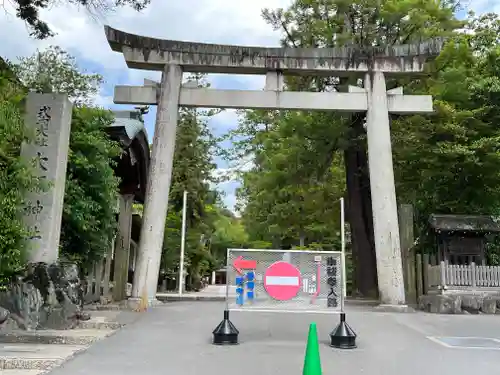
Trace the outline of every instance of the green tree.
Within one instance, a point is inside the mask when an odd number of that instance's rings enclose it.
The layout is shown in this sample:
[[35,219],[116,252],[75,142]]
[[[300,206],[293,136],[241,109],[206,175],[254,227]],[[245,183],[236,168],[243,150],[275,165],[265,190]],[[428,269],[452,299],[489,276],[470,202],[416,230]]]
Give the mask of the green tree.
[[0,60],[0,286],[5,285],[11,275],[22,268],[25,248],[25,238],[30,234],[22,222],[24,202],[24,198],[29,192],[38,191],[43,187],[33,173],[31,166],[20,158],[20,150],[22,142],[30,139],[30,135],[25,130],[22,112],[22,98],[24,98],[25,90],[18,82],[9,65]]
[[95,97],[99,92],[100,86],[103,82],[102,76],[98,74],[86,72],[78,66],[75,58],[68,53],[57,46],[51,46],[42,51],[37,50],[32,56],[19,58],[19,62],[14,66],[14,70],[18,78],[24,86],[35,92],[42,93],[61,92],[66,93],[71,101],[77,105],[92,105]]
[[121,149],[118,143],[109,139],[105,132],[114,120],[111,112],[100,109],[83,107],[73,109],[72,127],[70,141],[70,146],[61,233],[61,251],[69,257],[85,265],[102,257],[108,249],[116,230],[116,203],[118,199],[118,178],[114,175],[113,162],[121,153]]
[[[48,24],[40,18],[40,11],[51,7],[58,4],[56,0],[14,0],[13,4],[16,10],[16,16],[22,20],[25,21],[30,30],[30,35],[38,39],[45,39],[55,35]],[[150,2],[150,0],[103,0],[69,0],[68,3],[78,6],[84,6],[89,14],[96,15],[112,11],[117,8],[124,6],[129,6],[138,11],[143,10]]]
[[212,206],[210,210],[212,215],[210,225],[212,232],[208,240],[209,249],[215,260],[213,265],[213,269],[218,269],[225,265],[227,250],[229,248],[244,248],[249,247],[248,239],[248,235],[243,224],[241,219],[235,217],[233,213],[225,209],[221,209],[219,206]]
[[417,227],[421,245],[426,251],[432,246],[427,229],[427,220],[430,213],[457,214],[489,214],[497,216],[500,212],[500,176],[498,169],[500,155],[498,147],[500,134],[498,127],[500,116],[500,41],[498,37],[500,30],[500,21],[497,14],[487,14],[477,17],[471,14],[465,33],[458,34],[449,41],[433,65],[430,78],[423,81],[416,81],[407,87],[417,93],[424,91],[432,93],[435,100],[435,114],[430,117],[414,116],[393,121],[393,134],[395,169],[397,180],[397,188],[400,198],[415,205],[418,215]]
[[[313,173],[305,174],[305,170],[312,171],[316,169],[319,150],[311,147],[321,145],[303,140],[309,138],[310,126],[321,127],[325,125],[320,117],[315,114],[298,113],[289,111],[274,117],[274,126],[265,133],[263,144],[256,149],[253,169],[243,174],[243,187],[239,192],[240,203],[244,203],[244,220],[252,240],[272,241],[275,246],[289,247],[294,246],[302,246],[316,242],[331,242],[338,232],[339,220],[339,198],[343,195],[344,187],[343,169],[336,166],[319,174]],[[253,121],[259,122],[257,115],[254,111],[244,122]]]

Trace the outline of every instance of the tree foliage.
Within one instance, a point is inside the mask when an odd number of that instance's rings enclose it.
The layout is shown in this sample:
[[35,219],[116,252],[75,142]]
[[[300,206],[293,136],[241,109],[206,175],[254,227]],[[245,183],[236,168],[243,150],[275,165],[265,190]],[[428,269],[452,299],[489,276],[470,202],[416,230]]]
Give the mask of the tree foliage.
[[483,214],[500,215],[500,174],[497,166],[500,162],[498,122],[500,118],[500,42],[499,38],[500,22],[498,15],[488,14],[477,17],[471,17],[464,33],[459,33],[450,40],[432,66],[430,78],[414,82],[408,87],[415,93],[426,91],[434,95],[435,114],[430,117],[415,116],[394,121],[393,134],[395,168],[398,183],[397,188],[400,199],[414,204],[418,213],[422,243],[426,244],[427,233],[425,221],[430,213],[457,214]]
[[109,111],[94,108],[82,107],[73,109],[73,114],[64,203],[61,234],[61,251],[72,259],[76,260],[85,265],[102,257],[111,246],[111,242],[116,230],[116,206],[113,202],[118,202],[118,179],[114,174],[113,167],[114,159],[120,155],[121,149],[118,143],[109,139],[106,134],[106,128],[115,120]]
[[22,221],[25,194],[44,188],[35,176],[29,163],[20,159],[20,148],[23,141],[30,139],[30,135],[25,130],[22,114],[22,99],[24,95],[24,89],[20,86],[8,64],[0,60],[0,101],[0,285],[7,281],[11,275],[22,267],[25,247],[25,238],[29,234]]
[[[252,123],[256,136],[251,141],[255,147],[252,151],[254,156],[254,167],[243,175],[243,187],[239,192],[240,204],[244,205],[244,221],[252,240],[269,241],[275,246],[301,246],[315,242],[330,242],[339,230],[339,215],[340,211],[339,200],[343,193],[344,170],[338,163],[320,174],[314,172],[318,166],[318,155],[321,155],[321,143],[308,138],[319,128],[327,129],[331,126],[316,114],[308,114],[289,111],[273,115],[273,126],[265,127],[258,125],[266,122],[265,114],[255,111],[249,112],[243,123],[243,131]],[[323,142],[323,151],[328,142]]]
[[[55,35],[49,25],[40,16],[40,11],[47,9],[54,5],[59,4],[54,0],[14,0],[13,4],[16,10],[16,16],[22,20],[25,21],[30,30],[30,36],[40,39],[45,39]],[[123,6],[130,6],[139,12],[149,5],[150,0],[69,0],[67,3],[78,6],[83,6],[90,14],[95,15],[102,13],[106,13]]]
[[213,209],[213,219],[212,223],[213,231],[209,242],[210,252],[214,255],[218,262],[216,265],[218,269],[226,264],[222,263],[225,259],[227,248],[244,248],[247,246],[251,246],[248,241],[248,235],[241,220],[226,210],[222,209]]
[[35,92],[41,93],[62,92],[66,93],[71,101],[77,105],[92,105],[95,98],[99,93],[100,86],[103,82],[103,76],[93,73],[87,73],[77,65],[76,59],[67,52],[56,46],[51,46],[42,51],[37,50],[32,56],[20,58],[18,63],[14,66],[14,70],[18,78],[24,86]]

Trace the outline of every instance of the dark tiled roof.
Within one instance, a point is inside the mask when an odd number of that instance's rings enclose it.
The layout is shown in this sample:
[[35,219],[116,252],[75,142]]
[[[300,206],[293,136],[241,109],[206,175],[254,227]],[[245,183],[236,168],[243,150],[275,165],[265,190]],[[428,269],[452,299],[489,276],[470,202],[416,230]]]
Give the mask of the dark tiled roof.
[[432,228],[437,231],[458,231],[481,232],[500,232],[500,221],[492,216],[481,215],[440,215],[434,214],[429,216],[429,222]]
[[122,185],[128,188],[131,186],[139,185],[139,189],[135,193],[135,198],[139,203],[144,201],[147,178],[150,161],[150,150],[148,137],[141,115],[140,111],[121,110],[123,111],[113,111],[115,118],[113,123],[109,126],[108,131],[111,138],[117,141],[119,141],[125,153],[131,160],[127,163],[124,158],[120,158],[120,161],[115,169],[115,173],[122,179]]

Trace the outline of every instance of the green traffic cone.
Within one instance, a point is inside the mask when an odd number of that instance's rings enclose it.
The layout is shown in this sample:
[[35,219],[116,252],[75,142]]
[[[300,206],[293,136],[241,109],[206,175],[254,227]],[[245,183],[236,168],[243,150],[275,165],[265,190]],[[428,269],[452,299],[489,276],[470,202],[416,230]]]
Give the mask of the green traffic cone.
[[319,351],[319,346],[317,332],[316,323],[311,323],[310,325],[307,344],[304,362],[303,375],[322,375],[320,356]]

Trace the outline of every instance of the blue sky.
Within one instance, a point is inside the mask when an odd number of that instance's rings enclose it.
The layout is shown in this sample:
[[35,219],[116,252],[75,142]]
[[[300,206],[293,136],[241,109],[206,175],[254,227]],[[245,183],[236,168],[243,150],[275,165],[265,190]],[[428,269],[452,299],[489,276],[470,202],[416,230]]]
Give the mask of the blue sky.
[[[42,49],[50,45],[58,45],[76,57],[81,68],[89,72],[100,73],[106,79],[100,94],[96,99],[96,103],[104,107],[114,109],[124,109],[128,106],[112,104],[113,89],[115,85],[141,85],[144,78],[159,80],[160,72],[132,70],[127,68],[121,54],[112,52],[107,43],[103,30],[103,23],[122,30],[142,35],[168,39],[227,44],[278,46],[280,34],[264,23],[260,15],[262,7],[276,8],[289,6],[292,0],[212,0],[208,1],[196,0],[173,1],[159,0],[152,0],[152,4],[143,13],[137,13],[126,7],[106,16],[90,15],[84,10],[71,5],[54,6],[41,14],[57,33],[55,37],[45,41],[36,41],[29,37],[25,24],[14,16],[15,13],[7,1],[6,12],[0,13],[0,56],[13,60],[20,56],[30,56],[37,48]],[[208,78],[213,88],[238,89],[261,89],[264,84],[264,76],[223,75],[209,75]],[[209,124],[215,135],[221,135],[236,127],[238,119],[234,111],[227,110],[211,119]],[[219,189],[225,193],[225,204],[232,209],[235,203],[235,188],[240,184],[234,180],[220,184]],[[500,10],[500,0],[474,0],[471,4],[472,8],[478,12]],[[154,131],[154,123],[156,108],[152,108],[145,120],[151,144]],[[224,160],[216,159],[218,167],[222,172],[229,167]]]

